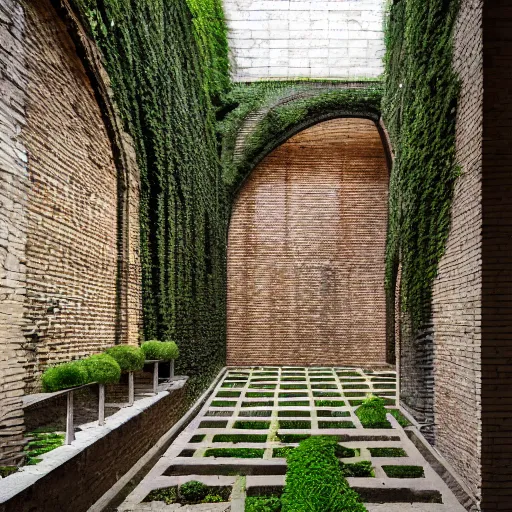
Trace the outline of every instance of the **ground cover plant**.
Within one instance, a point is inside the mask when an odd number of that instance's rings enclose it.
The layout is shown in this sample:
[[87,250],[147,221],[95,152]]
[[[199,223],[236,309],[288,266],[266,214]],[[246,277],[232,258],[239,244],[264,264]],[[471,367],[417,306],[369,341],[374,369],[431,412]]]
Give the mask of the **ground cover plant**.
[[8,476],[17,472],[19,468],[16,466],[0,466],[0,478],[5,478]]
[[26,465],[34,465],[41,461],[39,457],[41,455],[49,452],[63,445],[65,436],[64,433],[60,433],[53,429],[43,429],[45,428],[32,431],[25,435],[25,436],[28,441],[23,450],[27,453]]
[[315,400],[315,405],[318,407],[341,407],[345,406],[345,402],[342,400]]
[[270,421],[249,421],[243,420],[241,421],[236,421],[233,426],[233,428],[238,429],[254,429],[261,430],[268,429],[270,426]]
[[280,410],[278,413],[278,417],[310,417],[311,415],[310,411],[292,410]]
[[343,463],[342,468],[343,475],[346,477],[374,477],[375,475],[370,461],[361,461],[354,463]]
[[281,442],[286,443],[297,443],[309,438],[312,435],[308,434],[290,434],[278,432],[277,437]]
[[358,494],[350,488],[343,474],[341,466],[336,455],[336,441],[331,438],[316,436],[305,440],[287,456],[287,464],[286,483],[281,500],[283,512],[362,512],[366,510]]
[[220,386],[223,388],[241,388],[245,386],[245,383],[241,382],[225,382]]
[[274,395],[274,393],[270,392],[246,392],[246,395],[244,395],[248,398],[258,398],[273,397]]
[[211,448],[206,450],[204,455],[205,457],[228,458],[263,458],[264,449],[250,448]]
[[270,417],[272,414],[272,410],[267,410],[257,409],[255,410],[244,410],[239,412],[239,416],[242,417]]
[[424,478],[424,472],[423,467],[419,466],[415,466],[405,465],[406,466],[398,465],[385,465],[381,467],[389,478]]
[[245,512],[281,512],[281,498],[274,496],[266,497],[260,496],[262,497],[247,497],[245,501]]
[[276,388],[276,384],[251,384],[250,383],[249,388],[254,389],[274,389]]
[[273,448],[272,457],[275,458],[286,458],[289,454],[289,453],[295,448],[291,446],[287,446],[283,447]]
[[343,389],[369,389],[369,385],[367,384],[347,384],[343,383],[342,385]]
[[216,397],[239,397],[241,396],[241,392],[239,391],[218,391],[216,395]]
[[266,442],[267,438],[267,434],[218,434],[213,437],[213,443],[219,442],[244,443],[262,443]]
[[281,384],[280,387],[280,389],[286,390],[301,389],[307,389],[307,384]]
[[313,383],[311,387],[314,389],[335,389],[338,387],[334,384],[317,384]]
[[370,448],[368,449],[372,457],[407,457],[407,454],[404,449],[400,448],[387,448]]
[[356,414],[364,428],[391,428],[391,425],[386,418],[387,411],[384,406],[384,402],[381,398],[371,395],[369,395],[363,402],[361,406],[356,410]]
[[406,427],[411,425],[411,422],[402,414],[400,410],[396,409],[388,409],[387,412],[391,414],[398,422],[402,427]]
[[361,374],[358,372],[337,372],[338,377],[361,377]]
[[311,423],[310,421],[302,420],[279,420],[279,428],[284,429],[310,429],[311,427]]
[[305,392],[280,392],[279,394],[279,398],[296,398],[307,397],[309,393]]
[[199,424],[199,428],[225,428],[227,425],[227,421],[222,421],[204,420]]
[[355,425],[350,421],[320,421],[318,422],[320,430],[321,429],[336,429],[355,428]]
[[120,367],[122,372],[126,372],[142,370],[145,359],[145,353],[141,348],[130,345],[117,345],[106,350],[106,354],[116,360]]
[[254,402],[250,401],[252,402],[242,402],[242,407],[272,407],[274,403],[273,401],[260,401]]
[[346,417],[350,416],[350,412],[348,411],[332,410],[318,410],[317,412],[317,416],[320,417]]
[[313,390],[313,396],[316,397],[341,397],[341,393],[337,392],[327,391],[319,391]]
[[211,402],[211,406],[216,407],[235,407],[237,402],[233,401],[225,401],[219,400],[215,401],[215,400]]
[[279,404],[280,407],[295,406],[309,406],[310,404],[310,402],[305,400],[300,400],[298,401],[280,401]]

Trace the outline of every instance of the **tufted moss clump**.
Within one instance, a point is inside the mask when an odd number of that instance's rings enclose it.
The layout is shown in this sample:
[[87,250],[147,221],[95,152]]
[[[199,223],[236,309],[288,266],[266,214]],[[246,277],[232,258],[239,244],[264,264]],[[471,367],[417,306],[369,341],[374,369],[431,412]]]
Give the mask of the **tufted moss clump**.
[[444,252],[450,225],[450,213],[454,184],[459,172],[455,156],[455,138],[456,116],[459,82],[452,65],[453,55],[453,30],[458,11],[459,0],[434,0],[427,2],[402,0],[390,3],[386,26],[385,85],[382,105],[383,115],[390,137],[395,157],[390,180],[389,205],[389,220],[386,255],[386,287],[389,303],[394,304],[395,285],[398,267],[401,263],[401,294],[402,308],[409,316],[414,330],[418,329],[430,318],[432,286],[440,259]]
[[122,372],[137,371],[143,368],[145,359],[145,355],[141,348],[129,345],[117,345],[119,346],[112,347],[106,350],[106,354],[116,360],[120,367]]
[[121,374],[121,368],[114,358],[106,354],[96,354],[88,357],[80,362],[87,372],[88,378],[88,382],[96,382],[100,384],[111,384],[119,382]]
[[356,415],[361,422],[364,428],[391,428],[391,425],[386,417],[387,411],[384,405],[384,400],[379,397],[369,395],[356,410]]
[[89,382],[89,376],[87,371],[81,361],[73,361],[71,362],[65,363],[48,368],[42,375],[42,387],[45,392],[53,392],[78,386],[83,385]]
[[283,512],[303,512],[307,510],[313,512],[362,512],[366,510],[359,495],[350,488],[344,476],[335,451],[337,444],[335,439],[326,437],[314,436],[300,443],[300,445],[288,454],[287,461],[288,467],[284,492],[281,498]]
[[170,361],[178,358],[179,352],[178,348],[175,342],[163,342],[155,340],[145,342],[141,345],[141,349],[143,352],[147,360],[161,360]]

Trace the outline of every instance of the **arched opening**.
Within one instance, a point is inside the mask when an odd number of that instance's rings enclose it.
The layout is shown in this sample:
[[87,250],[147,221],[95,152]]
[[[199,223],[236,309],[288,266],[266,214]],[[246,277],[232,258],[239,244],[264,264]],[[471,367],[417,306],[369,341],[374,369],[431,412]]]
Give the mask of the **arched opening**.
[[227,364],[335,365],[383,363],[386,359],[386,303],[384,287],[384,257],[387,222],[388,169],[385,151],[376,124],[368,119],[340,118],[320,123],[295,135],[263,159],[243,185],[235,202],[229,231],[228,254],[228,317]]

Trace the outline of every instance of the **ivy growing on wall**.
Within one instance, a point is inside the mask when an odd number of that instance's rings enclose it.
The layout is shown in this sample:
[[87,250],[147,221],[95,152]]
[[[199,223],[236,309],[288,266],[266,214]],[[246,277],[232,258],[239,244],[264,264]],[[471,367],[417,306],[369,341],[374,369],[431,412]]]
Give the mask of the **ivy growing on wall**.
[[128,131],[134,140],[141,177],[141,199],[140,204],[144,334],[146,339],[175,339],[180,347],[179,371],[194,375],[220,366],[225,360],[225,301],[227,198],[222,185],[212,102],[229,84],[226,31],[219,0],[75,0],[103,54],[115,97]]
[[456,108],[459,88],[457,77],[452,68],[452,35],[458,9],[457,0],[397,0],[390,7],[386,27],[385,86],[383,101],[383,115],[394,148],[395,158],[390,181],[389,220],[386,261],[386,284],[388,297],[393,295],[397,268],[401,262],[402,308],[410,315],[413,329],[418,329],[430,316],[432,286],[449,232],[451,203],[454,183],[459,173],[455,158],[455,134]]
[[311,120],[320,120],[322,116],[335,115],[352,115],[379,118],[382,95],[382,87],[380,82],[374,81],[351,85],[340,81],[270,81],[235,85],[228,94],[224,96],[224,107],[228,112],[219,124],[219,131],[222,136],[222,154],[223,178],[230,191],[235,190],[250,172],[259,159],[283,141],[292,129],[299,128]]

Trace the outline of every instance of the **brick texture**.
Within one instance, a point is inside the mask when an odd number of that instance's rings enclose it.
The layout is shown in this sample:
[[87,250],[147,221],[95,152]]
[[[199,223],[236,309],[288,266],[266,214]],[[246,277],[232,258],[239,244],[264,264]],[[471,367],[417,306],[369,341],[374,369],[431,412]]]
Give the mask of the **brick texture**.
[[435,435],[435,445],[460,475],[476,498],[480,498],[480,445],[481,427],[480,399],[481,287],[482,279],[481,264],[482,230],[481,188],[482,108],[482,67],[481,0],[466,0],[461,2],[454,40],[454,67],[461,79],[461,91],[458,109],[456,140],[457,158],[463,172],[456,184],[451,213],[451,229],[445,253],[440,263],[438,275],[433,287],[433,300],[434,346],[433,355]]
[[229,233],[228,256],[228,364],[291,364],[295,365],[330,364],[361,364],[386,361],[386,328],[384,282],[384,251],[386,234],[388,173],[385,153],[375,122],[359,119],[337,119],[319,124],[296,135],[264,159],[246,182],[235,203]]
[[112,431],[48,474],[36,481],[32,486],[0,505],[0,512],[16,512],[34,510],[41,512],[53,512],[57,510],[79,512],[85,512],[127,472],[184,414],[188,405],[185,387],[172,392],[147,409]]
[[509,2],[488,1],[483,3],[483,51],[484,73],[483,85],[482,200],[483,223],[482,251],[482,511],[512,510],[512,323],[512,107],[512,11]]

